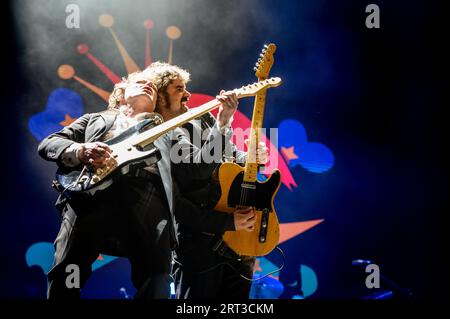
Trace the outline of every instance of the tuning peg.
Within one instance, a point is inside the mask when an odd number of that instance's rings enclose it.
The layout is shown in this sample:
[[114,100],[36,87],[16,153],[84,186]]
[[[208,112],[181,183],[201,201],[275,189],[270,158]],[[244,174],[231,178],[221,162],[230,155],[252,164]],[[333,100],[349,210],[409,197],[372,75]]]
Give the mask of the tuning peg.
[[258,58],[258,62],[261,62],[262,60],[262,58]]
[[256,71],[259,69],[256,67],[254,67],[253,70]]
[[263,58],[264,58],[264,54],[260,54],[260,57]]
[[264,49],[268,49],[268,45],[266,43],[264,46]]

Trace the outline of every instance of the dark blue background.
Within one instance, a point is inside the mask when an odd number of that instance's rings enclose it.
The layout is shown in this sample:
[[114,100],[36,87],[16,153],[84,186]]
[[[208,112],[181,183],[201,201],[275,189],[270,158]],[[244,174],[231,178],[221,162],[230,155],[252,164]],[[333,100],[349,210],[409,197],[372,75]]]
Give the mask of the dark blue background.
[[[126,73],[111,37],[97,22],[98,15],[107,12],[115,17],[114,28],[133,58],[142,66],[145,45],[142,21],[151,17],[160,28],[153,31],[154,42],[164,43],[164,47],[152,47],[153,59],[167,60],[167,46],[163,40],[165,27],[173,23],[181,28],[183,35],[175,44],[174,63],[188,68],[194,76],[189,88],[192,92],[215,95],[220,88],[231,88],[255,80],[251,68],[263,44],[274,41],[278,48],[271,74],[283,77],[283,86],[269,93],[264,125],[271,128],[288,118],[297,119],[306,127],[309,139],[326,144],[335,154],[334,168],[323,174],[313,174],[297,166],[291,170],[299,186],[292,194],[282,185],[277,201],[280,222],[289,222],[323,218],[325,222],[302,235],[283,244],[287,257],[287,265],[280,275],[280,281],[293,282],[300,264],[305,264],[316,270],[320,288],[311,298],[357,298],[364,295],[363,282],[351,264],[353,258],[367,258],[378,262],[382,272],[403,286],[411,289],[418,298],[442,298],[447,292],[444,283],[444,218],[448,209],[448,160],[444,145],[443,86],[438,80],[442,58],[443,8],[435,1],[375,1],[381,8],[381,29],[366,29],[365,24],[367,1],[256,1],[165,1],[168,8],[162,15],[142,0],[127,4],[117,1],[103,2],[69,1],[32,1],[48,11],[25,13],[26,2],[20,1],[5,8],[3,41],[2,122],[2,177],[0,231],[0,297],[5,298],[45,298],[45,278],[37,267],[27,268],[24,258],[25,250],[36,241],[54,241],[60,223],[53,206],[56,195],[50,187],[54,166],[38,158],[36,148],[38,143],[26,127],[29,117],[42,110],[51,91],[60,87],[69,88],[82,95],[86,112],[100,111],[105,105],[100,98],[75,81],[64,81],[56,76],[57,66],[66,63],[76,66],[77,74],[103,88],[110,89],[112,84],[74,50],[79,43],[88,43],[95,54],[121,76]],[[82,28],[71,32],[64,27],[64,8],[69,3],[79,3],[82,15]],[[251,116],[250,102],[242,102],[240,108],[247,116]],[[38,45],[30,45],[30,37],[43,37]],[[95,278],[104,284],[107,279]]]

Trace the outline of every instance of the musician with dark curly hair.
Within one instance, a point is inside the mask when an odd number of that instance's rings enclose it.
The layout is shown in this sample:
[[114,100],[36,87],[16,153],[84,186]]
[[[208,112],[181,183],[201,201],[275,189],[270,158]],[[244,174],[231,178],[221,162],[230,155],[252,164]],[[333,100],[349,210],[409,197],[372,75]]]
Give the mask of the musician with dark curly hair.
[[[149,161],[125,174],[116,174],[111,185],[92,194],[81,193],[70,196],[62,190],[56,205],[61,215],[62,221],[60,229],[55,241],[55,252],[53,266],[48,275],[48,298],[53,299],[79,298],[81,289],[91,275],[91,266],[100,253],[127,257],[130,261],[132,270],[132,281],[137,290],[135,298],[168,298],[170,293],[172,251],[178,244],[176,225],[173,213],[175,200],[180,197],[175,195],[171,176],[170,149],[175,131],[171,131],[157,139],[154,143],[161,155],[161,160]],[[185,86],[190,79],[190,74],[179,67],[156,61],[143,71],[131,74],[115,86],[106,111],[84,115],[60,131],[52,134],[41,142],[38,149],[39,153],[44,159],[56,162],[59,167],[67,169],[82,167],[101,169],[113,161],[115,155],[107,143],[131,131],[136,131],[153,117],[155,107],[162,106],[167,109],[179,110],[179,112],[161,115],[167,120],[183,113],[190,95]],[[72,264],[78,266],[80,273],[80,285],[67,285],[68,270]],[[233,105],[237,99],[229,95],[221,96],[221,101]]]

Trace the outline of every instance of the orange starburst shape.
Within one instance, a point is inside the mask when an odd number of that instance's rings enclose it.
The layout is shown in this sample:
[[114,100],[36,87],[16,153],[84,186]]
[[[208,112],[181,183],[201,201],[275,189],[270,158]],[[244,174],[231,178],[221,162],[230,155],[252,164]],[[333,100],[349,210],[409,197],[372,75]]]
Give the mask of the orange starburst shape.
[[314,227],[324,221],[324,219],[319,219],[315,220],[311,220],[307,221],[299,222],[286,223],[280,224],[280,236],[279,243],[281,243],[301,234],[302,233]]
[[[109,30],[113,41],[117,47],[120,55],[121,56],[128,74],[141,70],[138,65],[129,54],[117,35],[113,29],[114,23],[114,17],[108,14],[101,14],[98,21],[101,26]],[[60,78],[65,80],[74,79],[102,98],[104,101],[108,102],[110,92],[95,85],[76,75],[76,70],[72,65],[64,64],[58,67],[57,73]],[[114,84],[120,82],[121,78],[116,74],[104,63],[92,53],[89,46],[83,42],[77,45],[77,52],[88,59]],[[174,41],[181,37],[182,33],[180,29],[176,26],[172,25],[166,28],[166,34],[169,41],[168,63],[171,64],[172,60]],[[154,22],[151,20],[146,20],[143,25],[146,31],[146,40],[145,63],[145,67],[152,63],[150,45],[150,31],[154,26]]]

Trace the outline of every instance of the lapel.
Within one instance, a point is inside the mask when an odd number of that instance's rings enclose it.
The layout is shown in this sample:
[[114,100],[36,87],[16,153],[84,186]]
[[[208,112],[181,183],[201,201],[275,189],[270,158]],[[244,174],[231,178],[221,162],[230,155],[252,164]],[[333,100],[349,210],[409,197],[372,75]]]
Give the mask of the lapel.
[[100,115],[104,120],[106,124],[105,128],[105,132],[109,130],[112,126],[113,125],[118,114],[118,111],[114,110],[110,110],[108,111],[102,112]]
[[109,110],[99,113],[93,114],[86,128],[85,142],[92,142],[98,139],[105,132],[111,128],[117,116],[118,112],[113,110]]
[[169,134],[166,134],[155,140],[154,144],[159,150],[161,154],[161,158],[157,163],[161,178],[167,197],[170,210],[173,214],[173,205],[172,182],[171,169],[170,152],[171,142]]

